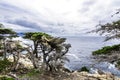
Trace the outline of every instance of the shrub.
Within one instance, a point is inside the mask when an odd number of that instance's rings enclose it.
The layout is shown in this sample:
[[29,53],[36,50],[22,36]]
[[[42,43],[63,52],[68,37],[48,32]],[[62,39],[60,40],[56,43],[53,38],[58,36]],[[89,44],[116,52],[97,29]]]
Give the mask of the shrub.
[[110,54],[112,50],[113,51],[119,51],[120,49],[120,44],[116,45],[110,46],[106,46],[104,47],[103,48],[92,52],[93,55],[97,55],[106,54]]
[[0,80],[14,80],[16,79],[6,77],[4,76],[5,77],[0,77]]
[[4,72],[2,71],[7,71],[9,69],[12,64],[13,63],[6,59],[4,60],[0,60],[0,73]]
[[3,47],[1,43],[0,44],[0,49],[3,49]]
[[82,67],[79,71],[78,69],[79,73],[81,71],[89,72],[89,69],[88,68],[84,66],[85,67]]
[[117,62],[117,66],[120,66],[120,60],[118,61]]
[[32,69],[31,71],[26,74],[29,76],[33,76],[39,74],[43,73],[42,72],[42,70],[40,70]]

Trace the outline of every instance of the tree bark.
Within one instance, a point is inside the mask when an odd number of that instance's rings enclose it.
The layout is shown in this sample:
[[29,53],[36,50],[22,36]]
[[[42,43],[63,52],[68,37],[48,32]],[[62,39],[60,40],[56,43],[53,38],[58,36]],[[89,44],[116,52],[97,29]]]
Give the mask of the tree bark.
[[29,47],[27,50],[30,55],[30,57],[32,64],[33,64],[34,68],[38,68],[37,64],[36,63],[33,51],[32,47],[30,47],[32,51],[32,53],[29,49]]
[[7,54],[6,47],[6,43],[4,38],[3,42],[4,50],[3,56],[5,60],[6,58],[6,52]]
[[38,54],[37,51],[38,43],[36,41],[32,41],[34,42],[34,49],[33,54],[37,55],[36,56],[36,58],[38,58]]

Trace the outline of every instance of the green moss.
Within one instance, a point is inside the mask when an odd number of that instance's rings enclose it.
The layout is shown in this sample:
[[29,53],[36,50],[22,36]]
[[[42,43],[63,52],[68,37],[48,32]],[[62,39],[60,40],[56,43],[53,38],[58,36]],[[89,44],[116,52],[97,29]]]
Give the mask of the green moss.
[[0,44],[0,49],[2,49],[2,44]]
[[119,51],[120,49],[120,44],[116,45],[110,46],[106,46],[104,47],[103,48],[92,52],[93,55],[97,55],[106,54],[110,54],[112,50],[113,51]]
[[40,70],[32,69],[31,71],[26,74],[26,76],[33,76],[39,74],[43,73],[42,72],[42,70]]
[[[0,45],[0,50],[3,50],[3,46],[1,42]],[[2,51],[0,51],[0,57],[4,56],[3,55]]]
[[4,76],[5,77],[0,77],[0,80],[14,80],[16,79],[6,77]]
[[13,63],[6,59],[4,60],[0,60],[0,72],[1,74],[4,70],[4,72],[8,70],[8,69],[12,64]]

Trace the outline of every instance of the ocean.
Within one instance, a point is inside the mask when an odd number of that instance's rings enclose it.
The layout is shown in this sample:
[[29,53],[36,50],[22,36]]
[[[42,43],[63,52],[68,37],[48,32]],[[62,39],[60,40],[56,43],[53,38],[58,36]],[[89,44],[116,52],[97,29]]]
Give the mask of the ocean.
[[93,57],[92,54],[93,51],[100,49],[105,46],[110,46],[115,44],[119,44],[120,42],[119,40],[112,40],[105,42],[104,39],[105,41],[105,37],[98,37],[86,36],[82,36],[80,37],[66,37],[67,39],[67,43],[70,43],[72,46],[68,54],[67,55],[67,56],[70,61],[71,62],[66,62],[65,66],[71,70],[79,70],[80,68],[85,66],[91,70],[96,70],[98,69],[103,71],[104,72],[110,72],[115,75],[120,76],[120,70],[119,70],[115,67],[116,66],[107,62],[98,62],[94,59],[91,57]]

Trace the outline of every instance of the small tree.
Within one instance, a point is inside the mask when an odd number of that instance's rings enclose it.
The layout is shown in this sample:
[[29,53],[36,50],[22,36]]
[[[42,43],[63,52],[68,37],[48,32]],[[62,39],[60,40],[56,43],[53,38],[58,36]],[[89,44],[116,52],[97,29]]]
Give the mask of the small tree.
[[[38,63],[37,65],[38,61],[39,57],[40,59],[40,55],[38,55],[45,51],[44,48],[44,44],[46,41],[42,38],[46,37],[44,38],[49,39],[51,38],[51,36],[45,33],[37,32],[29,32],[24,34],[26,35],[22,38],[33,40],[31,41],[33,41],[33,45],[34,49],[30,46],[28,47],[31,48],[26,50],[30,53],[30,56],[33,63],[34,68],[38,68]],[[44,55],[44,57],[45,57],[45,56]],[[36,61],[36,59],[37,59],[37,60]],[[43,60],[44,60],[44,59],[43,58]]]
[[42,37],[45,36],[46,38],[50,38],[51,36],[45,33],[37,32],[29,32],[24,34],[26,35],[22,38],[24,38],[29,39],[33,41],[34,46],[33,55],[34,53],[37,59],[38,57],[38,52],[37,48],[38,48],[40,42],[44,42],[43,41]]
[[104,25],[100,24],[98,25],[96,30],[91,31],[94,32],[100,33],[100,35],[101,35],[105,34],[106,38],[105,41],[107,41],[111,39],[120,38],[120,20],[110,23],[102,24]]
[[23,47],[20,42],[20,41],[7,40],[6,43],[6,50],[9,55],[13,55],[13,63],[12,70],[17,70],[19,64],[18,63],[21,56],[19,55],[24,51],[26,51],[26,47]]
[[37,55],[42,54],[43,56],[43,62],[47,70],[54,71],[56,71],[58,67],[59,65],[60,67],[60,64],[64,62],[63,60],[63,58],[66,59],[65,56],[64,58],[65,54],[70,50],[68,49],[72,46],[70,44],[66,44],[64,43],[66,39],[64,38],[56,38],[49,35],[45,33],[37,32],[28,32],[30,33],[26,33],[24,37],[25,38],[32,40],[34,44],[34,48],[33,53],[37,59],[39,56]]
[[[95,32],[100,34],[101,35],[105,35],[106,37],[105,41],[107,41],[111,39],[116,39],[114,38],[119,39],[120,37],[120,20],[117,20],[110,23],[102,24],[101,23],[97,25],[97,29],[96,29],[91,32]],[[120,13],[120,10],[119,10],[114,14],[113,13],[112,17]]]
[[[114,21],[110,23],[102,24],[97,25],[97,29],[96,29],[91,32],[95,32],[100,34],[101,35],[105,35],[106,37],[105,41],[107,41],[113,39],[120,39],[120,19],[115,21]],[[106,60],[104,61],[108,60],[108,61],[113,63],[114,61],[118,67],[119,65],[118,66],[119,62],[120,59],[118,55],[115,55],[115,53],[116,53],[120,53],[118,52],[120,49],[119,45],[112,45],[114,46],[109,46],[103,47],[103,48],[93,52],[93,55],[97,55],[104,54],[104,55],[108,54],[113,56],[100,57],[100,61],[102,61]],[[119,16],[120,11],[120,10],[113,15],[112,16],[112,17],[116,15],[117,13]],[[114,53],[114,54],[113,55],[110,53]]]
[[51,40],[47,41],[47,42],[50,47],[49,47],[51,51],[49,54],[47,54],[46,58],[45,56],[46,61],[45,59],[46,63],[46,64],[50,71],[56,71],[60,69],[63,65],[65,60],[70,61],[66,58],[65,54],[66,55],[67,52],[68,54],[69,49],[71,46],[72,45],[68,44],[65,43],[66,39],[65,38],[61,38],[59,37],[57,38],[52,38]]
[[0,47],[1,51],[0,49],[0,54],[3,54],[4,55],[4,59],[6,59],[6,52],[7,54],[6,45],[6,38],[10,38],[15,37],[17,36],[15,31],[11,30],[13,29],[4,28],[4,25],[2,24],[0,24],[0,43],[1,49]]
[[17,65],[20,58],[20,54],[23,50],[24,52],[24,47],[21,46],[19,41],[13,41],[12,39],[13,37],[17,37],[17,36],[16,32],[11,29],[5,28],[1,23],[0,25],[0,53],[4,60],[3,61],[3,62],[7,60],[6,55],[7,57],[7,53],[9,55],[13,55],[13,59],[14,61],[12,67],[13,70],[16,70],[17,69]]

